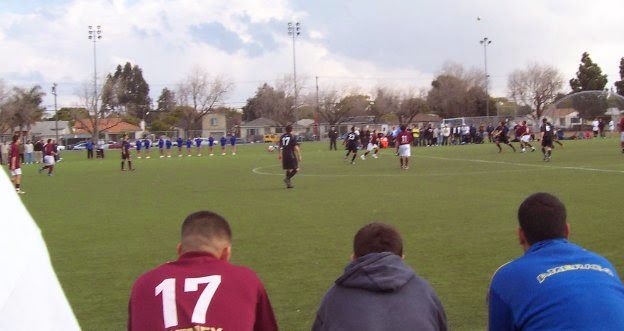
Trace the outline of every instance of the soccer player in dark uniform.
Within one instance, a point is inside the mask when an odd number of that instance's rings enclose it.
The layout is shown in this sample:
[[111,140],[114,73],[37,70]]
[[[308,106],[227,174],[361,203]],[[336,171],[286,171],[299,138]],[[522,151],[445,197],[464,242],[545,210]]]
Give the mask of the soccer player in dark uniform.
[[493,134],[495,143],[498,148],[500,154],[502,151],[502,147],[499,145],[502,143],[507,145],[511,147],[514,152],[516,152],[516,150],[514,146],[509,142],[508,134],[509,130],[505,123],[506,122],[500,122],[500,125],[494,130]]
[[158,140],[158,145],[160,156],[160,158],[164,158],[165,157],[164,152],[164,148],[165,142],[163,137],[160,137]]
[[284,178],[287,188],[293,188],[291,181],[291,179],[295,176],[299,169],[298,163],[301,161],[301,157],[300,148],[296,138],[296,136],[292,135],[292,126],[286,126],[286,133],[280,137],[279,146],[279,158],[282,162],[283,169],[286,170],[286,177]]
[[[370,130],[366,129],[360,136],[360,142],[363,150],[366,146],[367,148],[370,142]],[[361,155],[361,159],[364,160],[366,159],[366,155],[369,153],[367,151],[365,154]]]
[[172,142],[170,138],[168,137],[166,137],[166,141],[165,142],[167,158],[171,158],[172,150]]
[[351,127],[351,131],[347,134],[343,143],[346,147],[347,152],[345,156],[346,161],[351,153],[354,155],[352,155],[351,164],[355,164],[355,158],[357,157],[358,143],[359,138],[357,133],[355,131],[355,127]]
[[552,124],[548,122],[548,121],[545,117],[542,121],[542,126],[540,127],[541,137],[542,151],[544,155],[544,161],[548,162],[551,158],[553,146],[554,134],[554,128]]
[[190,137],[188,137],[186,141],[186,146],[187,156],[190,157],[192,156],[191,152],[192,146],[192,141]]
[[182,137],[178,137],[176,141],[178,149],[178,157],[182,157],[182,151],[184,143],[183,139]]
[[201,155],[201,147],[202,139],[200,137],[196,137],[194,140],[196,147],[196,154],[199,158]]
[[336,144],[338,137],[338,133],[333,126],[330,130],[328,133],[328,136],[330,140],[330,150],[337,150]]
[[128,136],[124,136],[121,146],[121,171],[125,171],[125,163],[127,160],[128,164],[128,170],[133,171],[131,160],[130,151],[130,143],[128,140]]

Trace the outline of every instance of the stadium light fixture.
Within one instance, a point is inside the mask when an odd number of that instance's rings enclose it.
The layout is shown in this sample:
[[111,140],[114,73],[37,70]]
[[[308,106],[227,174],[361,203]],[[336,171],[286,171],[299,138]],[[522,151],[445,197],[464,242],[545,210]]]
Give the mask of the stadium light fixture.
[[295,43],[296,38],[300,36],[301,32],[301,22],[288,22],[288,35],[292,37],[293,61],[293,68],[294,90],[294,106],[297,107],[298,94],[297,85],[296,62],[296,41]]
[[490,114],[489,107],[489,78],[487,62],[487,46],[491,44],[493,40],[491,40],[486,37],[484,37],[481,41],[480,39],[480,44],[483,45],[484,51],[484,61],[485,77],[485,81],[486,103],[486,115],[489,119]]

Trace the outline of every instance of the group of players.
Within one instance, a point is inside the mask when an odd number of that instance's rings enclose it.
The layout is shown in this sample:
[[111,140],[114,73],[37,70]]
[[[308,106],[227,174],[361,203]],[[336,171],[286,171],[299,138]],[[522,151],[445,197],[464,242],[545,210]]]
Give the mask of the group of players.
[[[26,193],[21,188],[21,177],[22,175],[20,157],[19,146],[21,143],[21,136],[18,134],[14,134],[12,138],[8,155],[9,170],[13,184],[17,193],[22,194]],[[43,162],[44,166],[37,170],[40,173],[47,169],[47,175],[52,177],[58,151],[58,148],[56,144],[52,139],[48,139],[46,144],[43,147]]]
[[[555,131],[555,127],[545,118],[544,118],[540,127],[540,132],[539,141],[541,141],[543,160],[546,162],[550,162],[552,155],[552,151],[554,148],[554,143],[558,143],[563,148],[563,144],[559,141]],[[516,153],[516,148],[511,143],[509,139],[509,128],[503,120],[495,129],[492,133],[494,144],[495,142],[500,154],[502,150],[501,144],[507,145]],[[515,133],[520,141],[521,152],[526,152],[528,146],[533,153],[536,149],[531,144],[532,135],[526,121],[525,121],[515,127]]]

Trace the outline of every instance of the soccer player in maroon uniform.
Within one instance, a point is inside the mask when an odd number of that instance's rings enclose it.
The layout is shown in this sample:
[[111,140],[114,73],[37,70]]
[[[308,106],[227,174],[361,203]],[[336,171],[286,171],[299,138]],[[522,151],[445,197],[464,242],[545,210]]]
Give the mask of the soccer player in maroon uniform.
[[[125,163],[127,160],[128,164],[128,170],[133,171],[130,152],[130,143],[128,139],[128,138],[127,134],[123,139],[121,146],[121,171],[125,171]],[[161,150],[161,158],[162,156],[162,148]]]
[[47,139],[47,143],[44,147],[44,155],[43,159],[44,163],[44,166],[38,170],[40,174],[43,171],[47,169],[48,171],[48,176],[52,176],[53,174],[54,166],[56,162],[55,158],[56,152],[54,151],[55,147],[53,141],[52,143],[52,139]]
[[516,129],[516,135],[520,141],[521,152],[524,153],[526,150],[526,146],[530,147],[532,152],[534,152],[535,148],[529,143],[531,136],[530,138],[530,133],[529,128],[526,121],[523,121]]
[[288,188],[293,188],[291,180],[299,170],[298,164],[301,160],[301,153],[299,145],[296,138],[292,133],[292,126],[286,126],[286,133],[280,137],[279,146],[279,152],[278,159],[282,161],[282,166],[285,171],[286,169],[286,177],[284,178],[284,182]]
[[19,150],[20,138],[17,134],[12,137],[12,143],[10,144],[8,158],[9,169],[12,181],[18,194],[24,194],[25,192],[21,190],[21,167],[20,163]]
[[621,143],[622,153],[624,153],[624,118],[623,116],[620,120],[619,127],[620,133],[620,137]]
[[508,133],[509,129],[504,121],[501,121],[499,126],[494,130],[493,135],[495,143],[499,150],[499,153],[502,153],[502,147],[499,145],[502,143],[507,145],[512,148],[513,151],[516,152],[516,150],[514,146],[509,142]]
[[140,276],[133,286],[129,303],[128,331],[178,330],[251,330],[258,331],[278,329],[268,296],[258,276],[249,268],[233,265],[228,262],[231,256],[231,232],[229,224],[223,217],[208,211],[201,211],[189,215],[182,224],[181,241],[177,246],[178,260],[164,264]]
[[401,131],[396,135],[397,148],[396,152],[400,159],[401,169],[405,170],[409,169],[409,158],[411,155],[411,144],[413,140],[413,136],[411,132],[407,131],[406,127],[407,126],[403,125],[400,127]]

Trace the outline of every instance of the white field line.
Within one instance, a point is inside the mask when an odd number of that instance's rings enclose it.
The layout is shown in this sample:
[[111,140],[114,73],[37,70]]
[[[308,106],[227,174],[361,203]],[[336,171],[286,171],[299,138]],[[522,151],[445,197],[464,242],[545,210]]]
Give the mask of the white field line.
[[574,170],[594,172],[613,173],[624,174],[624,170],[618,170],[606,169],[594,168],[582,167],[564,166],[548,165],[534,164],[518,163],[499,161],[495,161],[475,159],[455,158],[450,158],[430,156],[415,155],[415,157],[432,159],[454,161],[459,161],[479,163],[498,164],[514,166],[539,168],[546,169],[553,169]]
[[[502,173],[523,172],[526,170],[506,170],[486,171],[468,172],[446,173],[410,174],[403,171],[397,169],[398,174],[304,174],[298,173],[297,176],[308,177],[439,177],[461,175],[459,176],[470,175],[483,175],[495,173]],[[275,173],[263,172],[264,169],[276,167],[281,165],[272,165],[270,166],[259,167],[252,169],[253,173],[258,175],[285,176],[281,173]]]

